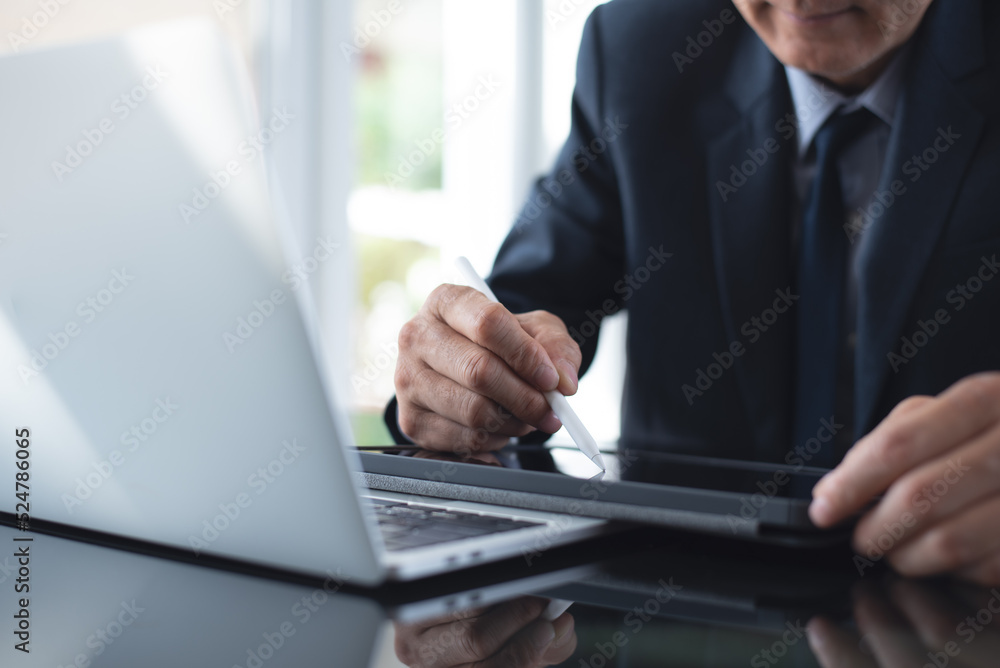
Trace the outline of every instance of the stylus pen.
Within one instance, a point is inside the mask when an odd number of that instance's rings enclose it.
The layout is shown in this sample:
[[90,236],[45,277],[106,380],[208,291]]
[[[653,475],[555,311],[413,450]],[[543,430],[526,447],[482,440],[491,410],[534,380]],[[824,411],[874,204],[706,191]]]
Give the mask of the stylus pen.
[[[596,442],[575,412],[570,406],[566,397],[557,390],[543,392],[545,397],[553,411],[563,424],[578,448],[598,466],[602,471],[607,471],[602,455]],[[499,303],[494,293],[474,269],[470,261],[465,256],[461,256],[456,259],[456,265],[470,286],[478,290],[493,302]]]
[[574,602],[572,601],[560,599],[551,599],[541,616],[544,619],[548,621],[553,621],[565,612],[568,608],[572,606]]

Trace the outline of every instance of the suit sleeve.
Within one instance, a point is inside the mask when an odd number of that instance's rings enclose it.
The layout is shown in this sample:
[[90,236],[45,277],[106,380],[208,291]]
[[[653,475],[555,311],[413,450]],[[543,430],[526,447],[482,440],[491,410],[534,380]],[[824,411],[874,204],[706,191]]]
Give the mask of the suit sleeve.
[[577,62],[577,79],[572,101],[570,134],[549,174],[535,181],[527,201],[499,251],[488,282],[500,300],[513,313],[541,309],[560,316],[583,351],[583,372],[591,364],[598,340],[593,325],[581,328],[584,323],[592,322],[622,307],[621,295],[615,293],[614,286],[624,275],[624,247],[621,206],[615,169],[616,143],[623,131],[616,116],[602,107],[603,59],[601,41],[601,6],[590,15],[585,27]]

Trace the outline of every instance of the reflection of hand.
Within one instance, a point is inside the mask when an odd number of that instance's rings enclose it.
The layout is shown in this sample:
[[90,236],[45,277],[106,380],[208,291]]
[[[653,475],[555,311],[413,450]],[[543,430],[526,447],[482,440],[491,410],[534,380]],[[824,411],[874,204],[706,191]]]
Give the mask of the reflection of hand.
[[399,660],[412,668],[438,668],[473,665],[477,668],[531,668],[558,664],[568,659],[575,650],[577,641],[572,617],[567,611],[551,622],[540,618],[549,602],[543,598],[523,597],[498,605],[459,613],[422,624],[396,625],[395,651]]
[[513,314],[475,289],[444,284],[433,291],[417,315],[402,327],[399,337],[399,356],[394,378],[398,402],[398,423],[404,434],[421,447],[434,449],[483,451],[499,449],[512,437],[524,436],[536,429],[553,434],[561,425],[542,393],[553,389],[569,396],[577,391],[577,374],[583,357],[560,317],[544,311]]
[[905,668],[925,666],[949,666],[953,668],[996,668],[1000,654],[1000,596],[977,591],[975,596],[967,597],[912,581],[897,581],[884,593],[873,587],[859,587],[855,594],[854,615],[859,634],[842,629],[825,618],[814,618],[808,624],[807,631],[811,647],[822,668]]
[[492,452],[455,454],[443,451],[420,449],[415,452],[411,457],[431,460],[478,464],[493,466],[502,466],[501,462]]
[[869,501],[884,492],[883,498],[858,524],[854,537],[854,548],[873,562],[886,554],[891,564],[904,575],[919,576],[950,572],[982,584],[1000,585],[1000,450],[1000,373],[983,373],[963,379],[936,397],[912,397],[900,403],[879,426],[854,446],[841,464],[815,486],[810,514],[818,526],[828,527],[862,509]]

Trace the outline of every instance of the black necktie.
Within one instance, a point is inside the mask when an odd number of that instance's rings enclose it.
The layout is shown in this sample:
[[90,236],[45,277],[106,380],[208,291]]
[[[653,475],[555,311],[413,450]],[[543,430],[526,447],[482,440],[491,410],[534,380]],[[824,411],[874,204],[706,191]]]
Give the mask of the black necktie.
[[[804,206],[798,258],[798,287],[800,298],[798,303],[795,438],[794,447],[805,446],[809,439],[816,439],[824,422],[832,417],[846,424],[853,422],[846,416],[836,416],[834,412],[838,373],[847,252],[847,238],[844,231],[845,209],[837,162],[843,149],[861,134],[874,115],[861,108],[848,114],[835,113],[818,132],[815,139],[817,169]],[[808,463],[814,466],[834,466],[834,439],[829,439],[816,454],[814,443],[806,450],[814,455]]]

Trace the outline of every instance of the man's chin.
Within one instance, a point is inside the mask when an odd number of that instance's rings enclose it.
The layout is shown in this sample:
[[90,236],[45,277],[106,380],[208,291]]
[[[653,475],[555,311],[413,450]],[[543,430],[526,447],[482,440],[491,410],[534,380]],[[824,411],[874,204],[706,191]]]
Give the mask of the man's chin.
[[817,53],[813,50],[805,53],[801,50],[788,50],[784,52],[779,51],[775,55],[782,64],[802,70],[820,78],[835,82],[843,82],[855,79],[879,59],[879,55],[859,59],[858,54],[851,54],[850,59],[845,59],[843,50],[829,54]]

